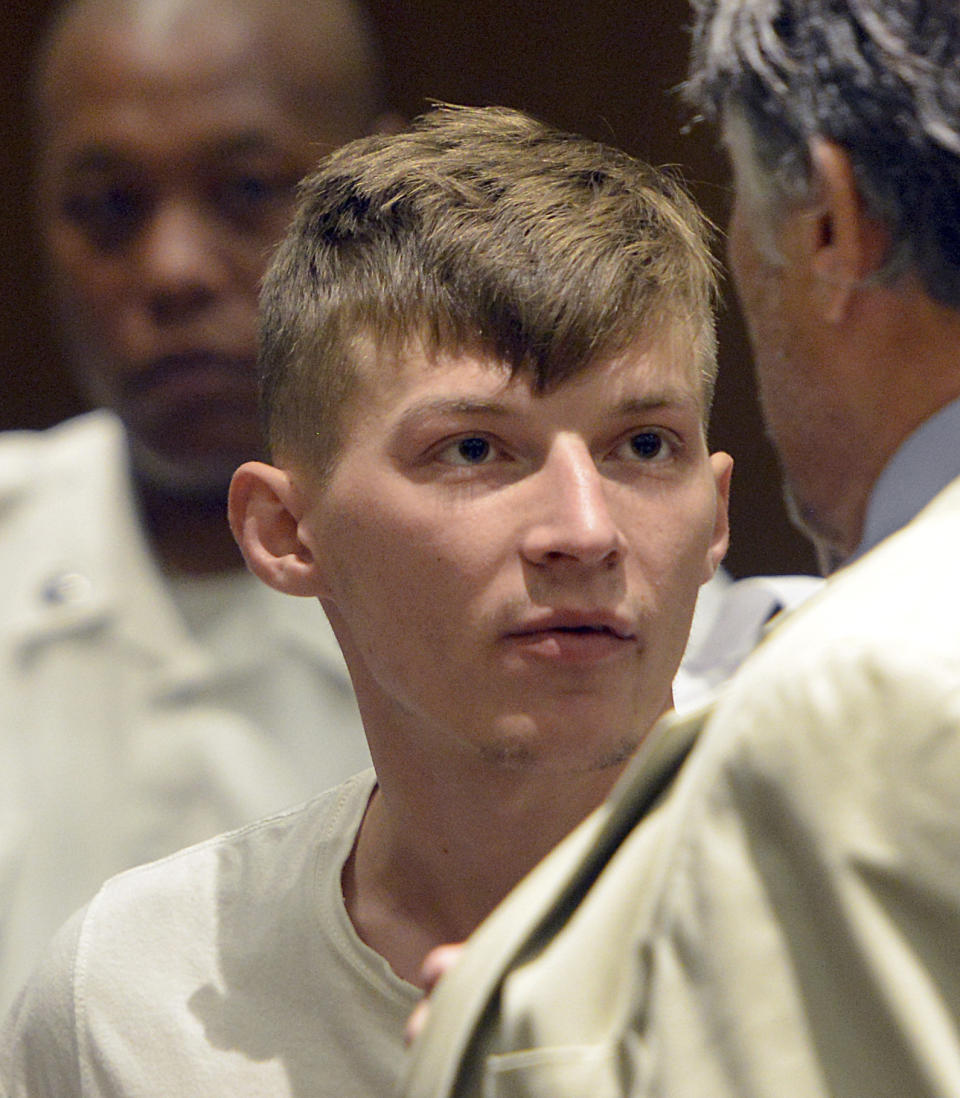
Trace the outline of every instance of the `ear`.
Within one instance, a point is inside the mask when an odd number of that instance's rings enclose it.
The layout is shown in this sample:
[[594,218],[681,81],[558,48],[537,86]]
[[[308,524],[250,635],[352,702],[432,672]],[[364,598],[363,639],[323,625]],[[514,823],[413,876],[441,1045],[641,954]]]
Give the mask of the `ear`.
[[729,544],[729,497],[733,466],[733,459],[729,454],[719,451],[710,455],[710,463],[715,485],[715,515],[714,526],[706,557],[702,582],[706,582],[712,578],[727,552]]
[[812,215],[807,226],[807,245],[811,271],[816,282],[816,294],[822,317],[833,325],[841,320],[854,294],[866,278],[880,269],[888,252],[890,235],[883,224],[867,214],[848,153],[836,144],[816,137],[808,144],[816,197],[808,213]]
[[230,527],[250,571],[272,588],[291,595],[314,596],[319,594],[318,572],[313,555],[299,536],[299,523],[307,506],[288,471],[260,462],[247,462],[234,473],[229,490],[228,511]]

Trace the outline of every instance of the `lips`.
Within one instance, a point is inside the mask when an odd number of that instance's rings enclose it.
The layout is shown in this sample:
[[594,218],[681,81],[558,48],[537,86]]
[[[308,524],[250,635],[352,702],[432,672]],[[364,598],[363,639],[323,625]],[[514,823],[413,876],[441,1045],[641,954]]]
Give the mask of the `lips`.
[[235,391],[239,386],[245,389],[256,389],[255,364],[253,358],[228,355],[209,350],[195,349],[161,356],[127,375],[122,382],[127,396],[138,397],[175,390],[188,394],[189,390],[202,390],[203,394],[226,389]]
[[600,662],[625,653],[636,647],[637,636],[630,624],[621,617],[614,614],[566,611],[527,619],[508,632],[506,640],[511,647],[540,659],[563,663],[589,663]]
[[548,631],[586,635],[595,634],[608,634],[622,640],[634,639],[635,633],[630,624],[621,616],[614,613],[603,612],[569,610],[540,615],[533,615],[521,622],[518,627],[510,630],[511,635],[524,635]]

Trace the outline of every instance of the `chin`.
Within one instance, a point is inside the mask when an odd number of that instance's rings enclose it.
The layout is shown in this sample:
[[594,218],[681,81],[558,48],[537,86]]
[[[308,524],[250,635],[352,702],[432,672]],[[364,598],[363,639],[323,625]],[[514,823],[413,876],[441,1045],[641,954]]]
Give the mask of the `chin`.
[[[559,732],[541,731],[538,735],[528,731],[526,735],[506,735],[483,745],[481,752],[485,760],[505,770],[549,773],[566,775],[596,773],[620,767],[632,757],[642,739],[642,734],[632,731],[612,740],[608,735],[584,735],[582,727],[578,729],[568,721]],[[564,736],[569,737],[572,732],[576,737],[563,742]]]
[[225,501],[233,473],[243,460],[238,458],[191,460],[181,455],[165,455],[131,439],[130,448],[131,463],[135,479],[147,488],[184,499]]

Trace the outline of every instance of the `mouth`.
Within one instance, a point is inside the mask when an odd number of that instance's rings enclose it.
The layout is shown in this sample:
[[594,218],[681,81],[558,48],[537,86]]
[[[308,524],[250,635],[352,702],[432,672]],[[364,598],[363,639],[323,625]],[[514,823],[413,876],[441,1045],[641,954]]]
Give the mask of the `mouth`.
[[166,355],[152,360],[122,379],[114,406],[132,436],[148,451],[181,462],[214,462],[218,470],[228,467],[236,468],[240,462],[260,453],[261,445],[255,365],[253,360],[201,350]]
[[610,635],[619,639],[625,640],[630,639],[630,634],[618,630],[610,626],[602,625],[579,625],[577,626],[559,626],[553,627],[552,631],[577,635]]
[[209,350],[197,349],[168,354],[153,360],[125,378],[124,387],[127,397],[139,398],[161,394],[169,400],[211,399],[220,396],[234,396],[239,392],[245,394],[256,392],[255,360],[251,357],[233,356]]
[[599,615],[560,614],[524,623],[509,633],[507,639],[512,647],[536,658],[553,662],[575,664],[587,664],[601,662],[634,650],[639,639],[628,623],[614,616]]

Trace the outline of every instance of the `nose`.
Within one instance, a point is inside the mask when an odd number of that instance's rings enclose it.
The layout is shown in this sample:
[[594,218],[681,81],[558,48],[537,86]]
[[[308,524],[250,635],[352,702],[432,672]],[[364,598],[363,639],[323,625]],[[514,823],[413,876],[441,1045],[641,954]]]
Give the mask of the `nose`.
[[607,498],[608,488],[588,449],[579,439],[559,440],[552,448],[546,462],[530,480],[531,498],[525,501],[525,512],[530,518],[523,537],[522,550],[525,559],[532,564],[543,566],[564,562],[575,563],[588,567],[611,566],[622,558],[626,542],[611,512]]
[[163,323],[183,319],[208,303],[224,288],[229,272],[212,227],[208,225],[202,211],[186,200],[170,199],[157,205],[141,236],[139,251],[139,268],[144,292],[156,321]]

